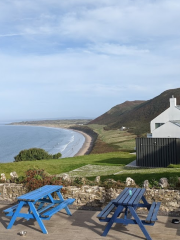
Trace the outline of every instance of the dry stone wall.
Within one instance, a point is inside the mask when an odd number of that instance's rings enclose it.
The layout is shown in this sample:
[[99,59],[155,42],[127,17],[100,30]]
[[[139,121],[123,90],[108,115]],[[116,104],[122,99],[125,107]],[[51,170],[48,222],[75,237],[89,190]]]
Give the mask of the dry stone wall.
[[[76,199],[72,207],[78,208],[82,208],[87,209],[95,208],[99,209],[105,205],[111,200],[116,198],[120,193],[123,189],[105,189],[104,187],[94,186],[83,185],[82,187],[71,186],[65,187],[63,195],[65,199],[68,198],[74,198]],[[161,201],[161,211],[167,214],[175,213],[180,216],[180,191],[175,190],[157,189],[147,189],[145,197],[149,203],[156,201]],[[27,191],[24,186],[20,184],[9,183],[0,184],[0,200],[11,201],[16,201],[16,197],[26,193]]]

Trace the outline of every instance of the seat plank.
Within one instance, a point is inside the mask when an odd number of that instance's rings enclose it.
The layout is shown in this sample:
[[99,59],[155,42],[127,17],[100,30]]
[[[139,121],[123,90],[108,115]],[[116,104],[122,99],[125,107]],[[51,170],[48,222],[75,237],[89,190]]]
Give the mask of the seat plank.
[[16,210],[18,206],[18,204],[17,204],[13,206],[2,211],[5,213],[9,213],[12,212]]
[[152,216],[151,221],[153,223],[157,220],[157,216],[161,203],[162,202],[158,202],[156,205],[155,210],[154,208],[154,212]]
[[51,207],[55,206],[54,205],[54,203],[50,203],[52,204],[48,204],[47,206],[43,207],[40,209],[38,211],[39,214],[43,212]]
[[48,218],[50,217],[62,209],[73,203],[75,200],[76,199],[68,199],[66,200],[55,207],[46,212],[45,212],[40,216],[44,218]]
[[101,219],[105,219],[113,209],[115,206],[112,202],[112,201],[107,205],[106,206],[97,216],[97,218]]
[[157,202],[153,202],[149,211],[149,213],[145,221],[145,222],[150,223],[154,223],[157,219],[158,210],[159,210],[161,202],[155,203]]

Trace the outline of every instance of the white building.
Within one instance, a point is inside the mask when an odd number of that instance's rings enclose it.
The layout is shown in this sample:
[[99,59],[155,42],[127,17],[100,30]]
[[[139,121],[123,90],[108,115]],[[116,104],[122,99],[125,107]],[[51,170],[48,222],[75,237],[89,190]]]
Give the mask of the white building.
[[176,105],[176,97],[175,99],[173,95],[171,99],[170,97],[170,107],[159,115],[154,119],[151,121],[150,126],[153,139],[154,138],[180,138],[180,106]]

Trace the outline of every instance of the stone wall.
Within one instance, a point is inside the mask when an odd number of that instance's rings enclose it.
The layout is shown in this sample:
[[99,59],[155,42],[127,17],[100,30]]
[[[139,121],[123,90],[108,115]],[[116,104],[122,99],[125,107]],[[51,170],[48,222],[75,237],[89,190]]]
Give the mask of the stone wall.
[[[76,199],[73,205],[74,207],[79,208],[89,209],[94,208],[99,209],[105,205],[111,200],[116,198],[122,190],[120,189],[105,189],[104,187],[94,186],[89,186],[85,185],[80,188],[73,186],[65,187],[63,194],[64,198],[74,198]],[[175,190],[157,189],[147,189],[145,196],[148,202],[150,203],[154,201],[161,201],[161,211],[167,214],[175,213],[180,216],[180,191]],[[16,197],[26,193],[28,191],[20,184],[5,183],[0,185],[0,200],[11,201],[15,201]]]

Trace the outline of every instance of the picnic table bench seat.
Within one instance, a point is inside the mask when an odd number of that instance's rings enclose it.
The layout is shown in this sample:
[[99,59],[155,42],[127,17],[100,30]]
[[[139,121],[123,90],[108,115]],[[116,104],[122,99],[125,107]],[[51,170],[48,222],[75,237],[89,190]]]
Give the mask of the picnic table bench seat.
[[109,204],[108,202],[108,206],[107,204],[104,209],[97,215],[97,218],[102,219],[106,219],[109,214],[111,213],[115,206],[112,201],[114,200],[112,200]]
[[147,217],[145,221],[147,223],[155,223],[156,219],[157,221],[157,216],[160,206],[161,202],[156,202],[158,203],[154,202],[153,202],[150,209]]
[[61,204],[56,206],[57,207],[52,207],[51,209],[46,212],[43,212],[43,215],[42,213],[41,218],[49,218],[49,219],[56,213],[69,205],[74,204],[72,203],[76,200],[74,199],[66,199],[68,200],[64,200]]
[[4,212],[6,216],[12,216],[13,214],[16,210],[18,206],[18,204],[15,205],[8,208],[3,211]]

